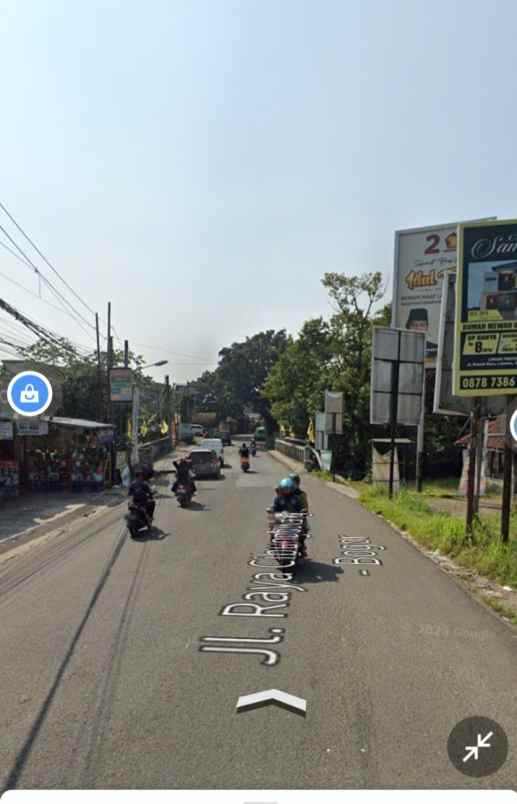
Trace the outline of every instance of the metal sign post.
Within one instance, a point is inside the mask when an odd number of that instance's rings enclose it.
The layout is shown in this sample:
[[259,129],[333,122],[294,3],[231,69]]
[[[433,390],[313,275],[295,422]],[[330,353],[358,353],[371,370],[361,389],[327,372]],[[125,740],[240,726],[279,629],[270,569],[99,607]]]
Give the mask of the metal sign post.
[[398,423],[417,427],[421,421],[425,342],[424,333],[384,327],[374,327],[373,337],[370,412],[370,423],[375,424],[384,424],[390,426],[390,453],[389,496],[393,496],[396,437]]
[[398,395],[399,383],[400,349],[400,332],[398,332],[398,339],[397,360],[392,362],[391,369],[391,396],[390,427],[390,457],[389,480],[389,498],[393,498],[393,485],[395,457],[395,444],[397,429]]

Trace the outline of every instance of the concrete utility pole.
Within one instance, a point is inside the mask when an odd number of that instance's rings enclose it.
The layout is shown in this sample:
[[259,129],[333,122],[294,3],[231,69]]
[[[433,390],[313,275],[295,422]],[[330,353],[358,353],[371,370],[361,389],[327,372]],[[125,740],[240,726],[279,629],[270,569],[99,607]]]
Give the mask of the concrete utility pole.
[[95,314],[96,326],[96,336],[97,358],[97,418],[100,423],[103,419],[104,414],[103,407],[102,378],[101,352],[100,345],[99,317],[97,313]]

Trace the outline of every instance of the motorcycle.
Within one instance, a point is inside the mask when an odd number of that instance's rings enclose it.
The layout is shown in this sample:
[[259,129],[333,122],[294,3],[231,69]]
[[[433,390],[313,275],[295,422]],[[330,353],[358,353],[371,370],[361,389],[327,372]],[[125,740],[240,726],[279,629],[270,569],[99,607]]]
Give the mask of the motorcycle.
[[[281,568],[286,569],[290,568],[294,574],[299,561],[306,557],[303,537],[308,538],[307,512],[295,513],[276,513],[268,508],[268,521],[271,549]],[[294,561],[294,567],[291,566]]]
[[152,520],[149,521],[144,507],[133,502],[128,503],[128,512],[125,516],[127,527],[132,538],[135,539],[139,537],[139,533],[144,527],[150,532],[152,528]]
[[181,508],[185,508],[189,505],[192,499],[192,490],[184,484],[180,483],[177,487],[175,492],[176,498]]
[[250,467],[250,463],[249,458],[245,456],[241,456],[240,465],[241,463],[241,470],[244,472],[248,472]]
[[256,455],[256,451],[257,453],[256,446],[252,446],[251,449],[251,454],[254,458]]

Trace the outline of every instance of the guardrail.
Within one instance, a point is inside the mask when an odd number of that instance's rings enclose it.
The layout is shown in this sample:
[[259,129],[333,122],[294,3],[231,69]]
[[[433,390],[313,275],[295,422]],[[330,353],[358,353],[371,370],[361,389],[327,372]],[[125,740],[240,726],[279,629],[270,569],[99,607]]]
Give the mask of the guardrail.
[[305,468],[309,468],[308,464],[316,465],[319,469],[323,469],[321,459],[317,451],[312,447],[305,445],[303,441],[296,439],[275,439],[275,450],[291,458],[304,464]]

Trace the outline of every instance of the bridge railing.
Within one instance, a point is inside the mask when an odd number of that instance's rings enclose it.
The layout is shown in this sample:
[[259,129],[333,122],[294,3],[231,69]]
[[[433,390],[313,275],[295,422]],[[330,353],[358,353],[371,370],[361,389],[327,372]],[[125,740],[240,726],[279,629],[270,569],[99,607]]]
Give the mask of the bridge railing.
[[304,464],[305,468],[310,464],[320,469],[322,468],[321,458],[315,449],[305,444],[302,440],[290,438],[277,439],[275,441],[275,450],[295,460]]

